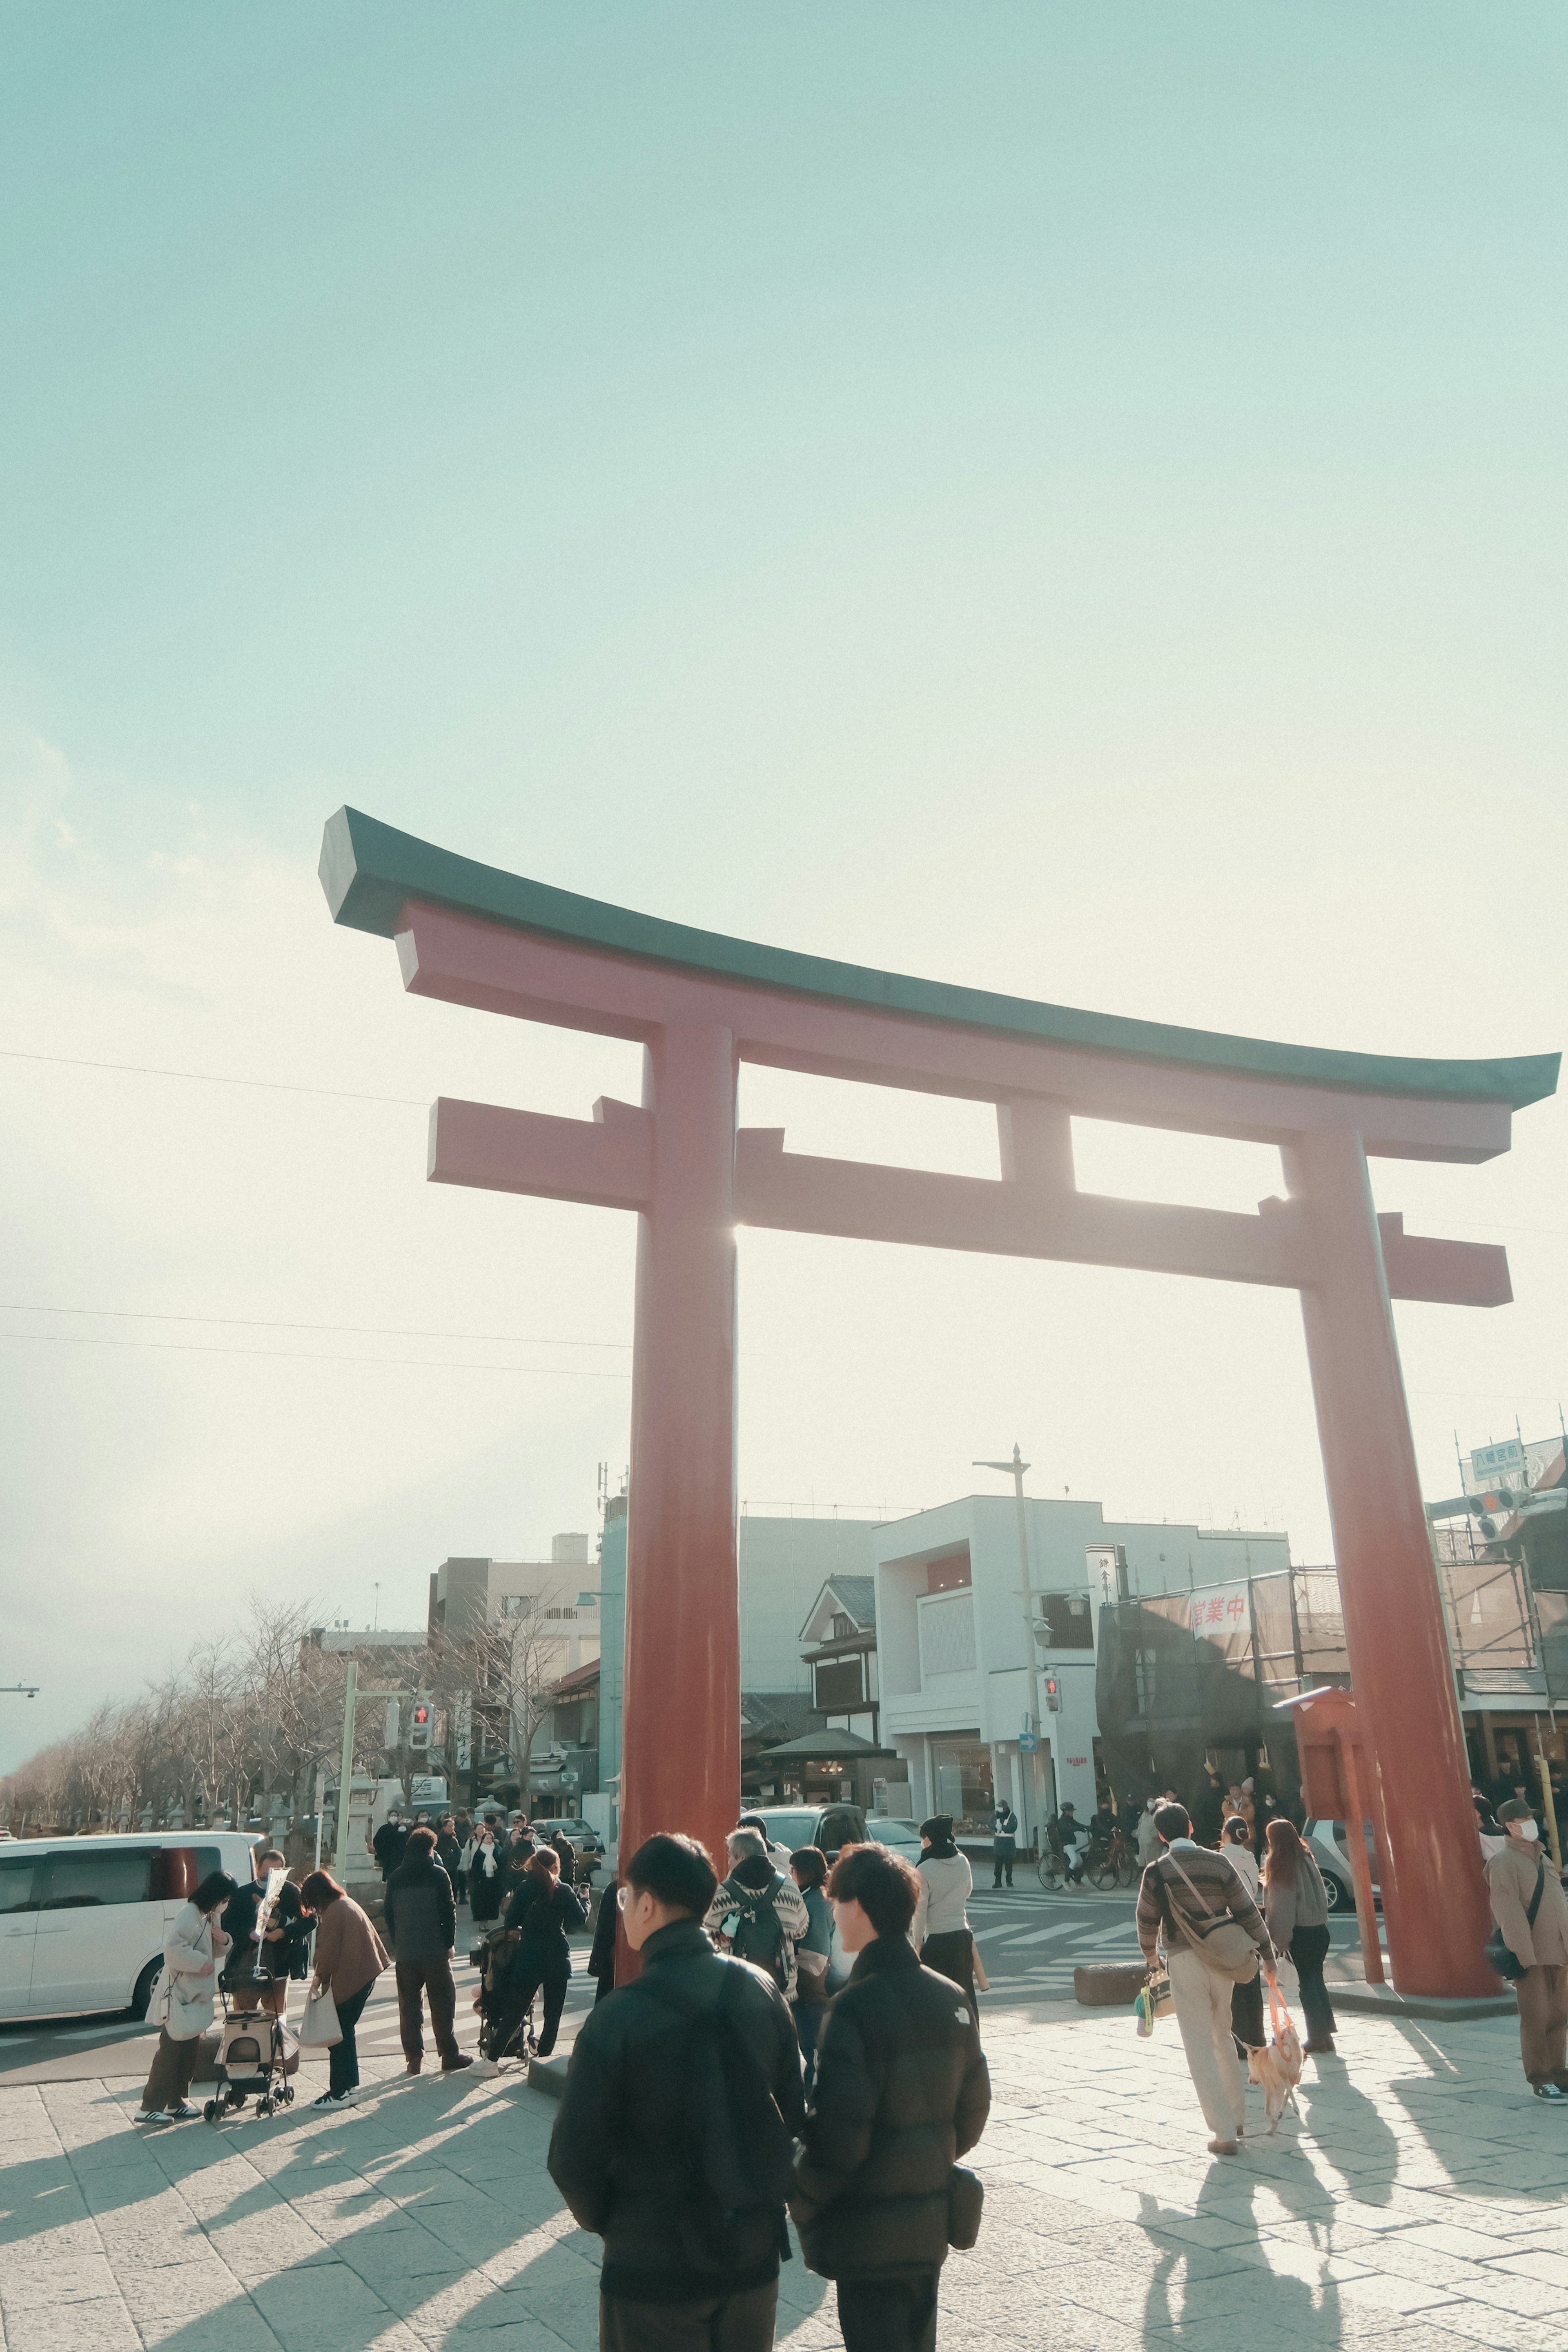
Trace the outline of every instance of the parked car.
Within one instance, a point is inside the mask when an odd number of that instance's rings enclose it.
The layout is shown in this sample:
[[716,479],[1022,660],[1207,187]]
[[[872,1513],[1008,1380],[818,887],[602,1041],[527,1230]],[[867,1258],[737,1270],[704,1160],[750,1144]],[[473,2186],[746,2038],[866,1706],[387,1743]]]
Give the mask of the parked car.
[[865,1817],[866,1838],[883,1845],[917,1867],[922,1851],[918,1825],[913,1821],[873,1814]]
[[605,1849],[596,1832],[587,1822],[577,1817],[557,1817],[533,1820],[531,1826],[536,1836],[548,1840],[562,1832],[572,1845],[581,1863],[586,1861],[591,1875],[603,1857]]
[[[1354,1911],[1354,1889],[1344,1822],[1308,1818],[1301,1832],[1322,1875],[1331,1915]],[[1364,1827],[1375,1902],[1378,1897],[1377,1861],[1370,1824]]]
[[0,1855],[0,2018],[126,2011],[137,2021],[146,2017],[168,1927],[204,1876],[224,1869],[243,1885],[254,1877],[255,1843],[240,1832],[179,1832],[9,1841]]
[[863,1843],[867,1836],[867,1819],[859,1807],[842,1802],[828,1806],[761,1806],[743,1809],[746,1820],[763,1822],[770,1853],[776,1868],[787,1869],[790,1853],[808,1845],[815,1845],[832,1862],[842,1845]]

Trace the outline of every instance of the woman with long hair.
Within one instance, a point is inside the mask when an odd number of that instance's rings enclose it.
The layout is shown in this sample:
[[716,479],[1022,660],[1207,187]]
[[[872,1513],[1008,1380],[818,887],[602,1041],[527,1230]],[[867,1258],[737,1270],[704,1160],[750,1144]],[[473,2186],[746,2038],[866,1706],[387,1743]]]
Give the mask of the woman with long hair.
[[355,2029],[378,1976],[390,1965],[389,1957],[366,1913],[327,1872],[317,1870],[306,1878],[299,1891],[302,1907],[317,1916],[311,1994],[331,1991],[342,2039],[329,2049],[329,2089],[312,2104],[319,2107],[348,2104],[360,2083]]
[[1309,1848],[1288,1819],[1281,1815],[1269,1822],[1264,1874],[1264,1916],[1277,1951],[1287,1951],[1298,1972],[1307,2037],[1302,2049],[1312,2055],[1334,2055],[1335,2019],[1322,1973],[1329,1948],[1328,1899],[1322,1878]]
[[[1231,1997],[1231,2023],[1233,2035],[1243,2060],[1249,2050],[1262,2047],[1265,2040],[1263,2019],[1262,1979],[1260,1971],[1248,1980],[1234,1983]],[[1249,1823],[1239,1811],[1228,1815],[1222,1826],[1219,1851],[1239,1874],[1255,1904],[1260,1896],[1260,1869],[1251,1847]]]
[[498,1916],[505,1883],[504,1855],[496,1839],[494,1821],[487,1815],[476,1824],[462,1854],[460,1866],[465,1877],[471,1916],[475,1927],[489,1927]]
[[547,2057],[553,2051],[571,1972],[568,1937],[587,1923],[587,1906],[573,1887],[561,1884],[559,1860],[552,1845],[538,1846],[516,1876],[505,1922],[507,1930],[517,1930],[519,1940],[507,1974],[507,2015],[519,2017],[542,1987],[544,1996],[542,2030],[538,2041],[538,2055]]
[[971,1866],[956,1843],[952,1816],[939,1813],[920,1825],[922,1850],[917,1873],[920,1887],[911,1937],[924,1964],[960,1986],[977,2026],[977,2006],[974,1978],[975,1942],[967,1915],[967,1903],[973,1887]]
[[153,2126],[196,2117],[200,2112],[187,2098],[199,2054],[201,2034],[211,2025],[217,1969],[216,1956],[229,1948],[229,1938],[218,1923],[220,1915],[238,1890],[235,1877],[220,1870],[208,1874],[181,1908],[167,1932],[163,1948],[162,2018],[158,2042],[135,2122]]

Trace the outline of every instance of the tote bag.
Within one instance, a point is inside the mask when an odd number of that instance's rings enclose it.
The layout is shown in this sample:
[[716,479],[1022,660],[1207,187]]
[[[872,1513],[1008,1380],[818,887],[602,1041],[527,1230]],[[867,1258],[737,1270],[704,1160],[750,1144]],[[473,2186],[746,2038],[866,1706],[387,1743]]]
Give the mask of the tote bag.
[[329,1987],[318,1993],[313,1992],[308,1997],[298,2034],[299,2045],[304,2048],[329,2048],[340,2042],[343,2038],[333,1997]]

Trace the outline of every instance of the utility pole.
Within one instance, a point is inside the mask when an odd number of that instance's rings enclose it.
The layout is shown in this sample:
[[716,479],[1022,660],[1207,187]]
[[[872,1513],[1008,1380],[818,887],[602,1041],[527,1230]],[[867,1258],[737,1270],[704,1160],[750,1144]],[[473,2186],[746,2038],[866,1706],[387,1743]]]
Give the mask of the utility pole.
[[1020,1578],[1019,1596],[1023,1612],[1028,1681],[1029,1716],[1025,1729],[1032,1734],[1035,1743],[1031,1757],[1037,1853],[1044,1850],[1038,1842],[1043,1837],[1043,1767],[1037,1660],[1023,1479],[1030,1465],[1023,1461],[1016,1441],[1010,1461],[975,1461],[971,1465],[986,1467],[1011,1475],[1014,1483]]
[[19,1684],[15,1685],[0,1686],[0,1695],[22,1695],[30,1699],[36,1696],[39,1686],[29,1686]]

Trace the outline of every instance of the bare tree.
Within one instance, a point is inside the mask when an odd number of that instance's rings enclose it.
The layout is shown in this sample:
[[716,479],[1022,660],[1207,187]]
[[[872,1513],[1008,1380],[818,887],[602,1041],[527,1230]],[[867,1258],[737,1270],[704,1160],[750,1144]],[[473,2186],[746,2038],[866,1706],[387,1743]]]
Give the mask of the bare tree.
[[563,1669],[567,1638],[559,1616],[559,1595],[549,1592],[519,1596],[517,1609],[459,1638],[444,1639],[432,1650],[433,1690],[444,1705],[452,1727],[465,1698],[471,1706],[471,1732],[476,1765],[485,1756],[504,1759],[518,1788],[520,1808],[530,1811],[534,1743],[553,1706],[553,1688]]

